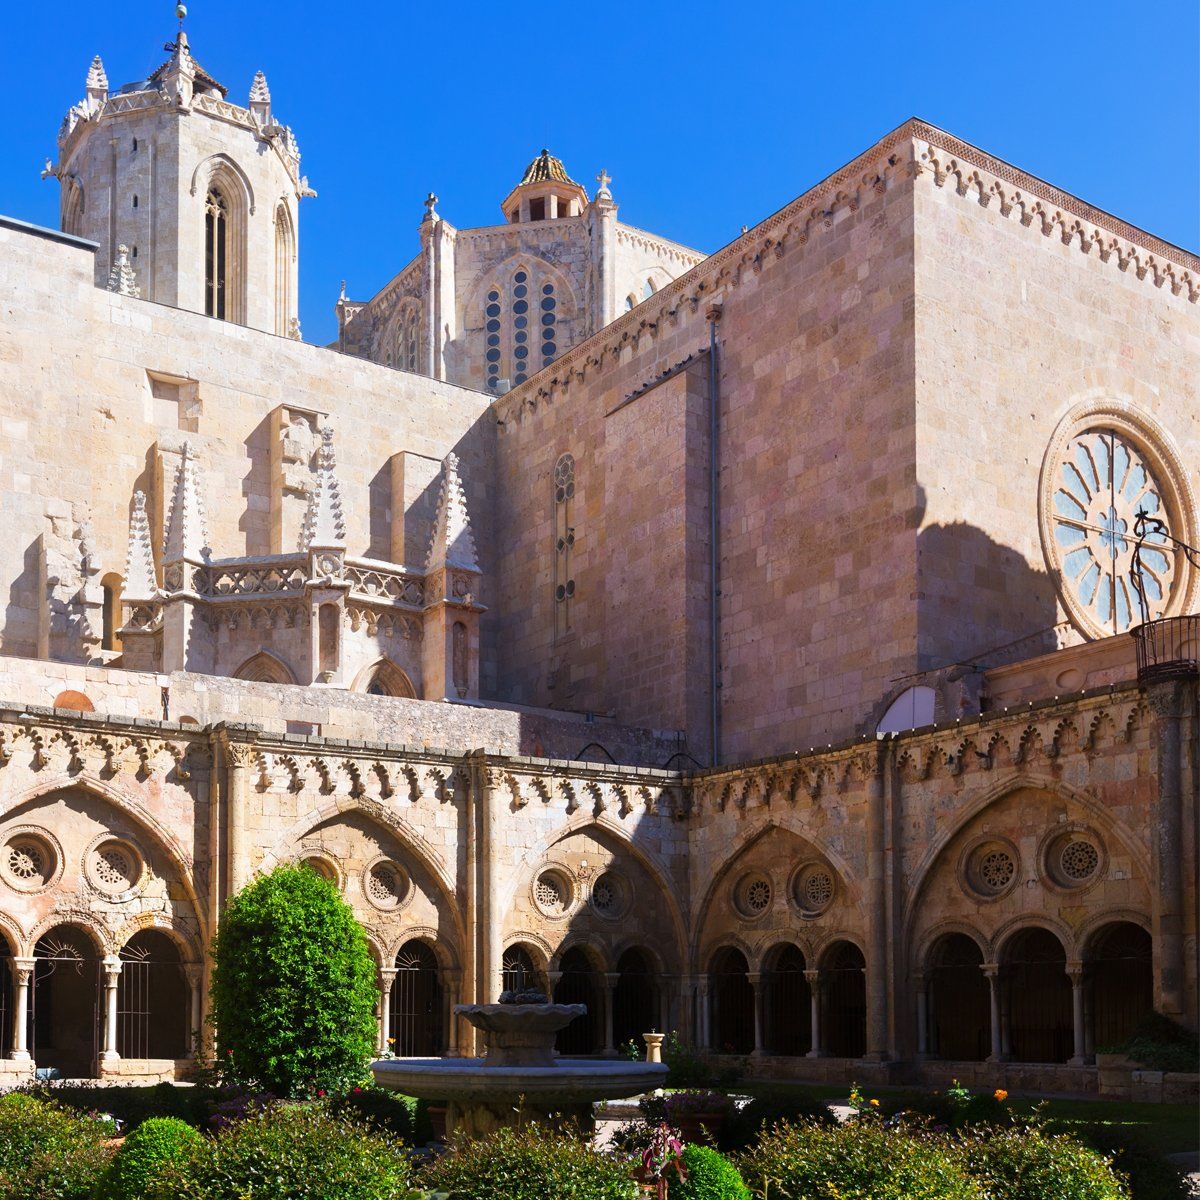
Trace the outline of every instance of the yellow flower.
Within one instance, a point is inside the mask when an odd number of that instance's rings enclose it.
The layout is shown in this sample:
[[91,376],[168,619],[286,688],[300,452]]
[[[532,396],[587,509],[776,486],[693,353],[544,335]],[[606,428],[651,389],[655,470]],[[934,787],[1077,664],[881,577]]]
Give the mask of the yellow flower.
[[1008,1092],[1004,1089],[1000,1088],[995,1090],[994,1095],[994,1099],[1002,1103],[1008,1099]]
[[873,1107],[878,1107],[880,1103],[878,1099],[871,1099],[869,1103]]

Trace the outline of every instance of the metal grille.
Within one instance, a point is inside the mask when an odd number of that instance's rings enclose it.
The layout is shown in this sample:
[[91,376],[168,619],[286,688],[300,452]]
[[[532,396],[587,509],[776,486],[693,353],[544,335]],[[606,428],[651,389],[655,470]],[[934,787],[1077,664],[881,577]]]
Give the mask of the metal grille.
[[1138,679],[1143,686],[1155,682],[1179,678],[1194,678],[1200,670],[1200,613],[1146,622],[1130,631],[1135,639]]
[[599,977],[584,952],[578,948],[571,948],[561,959],[561,977],[553,990],[555,1003],[570,1004],[581,1003],[587,1005],[587,1014],[576,1018],[557,1034],[556,1047],[560,1054],[572,1056],[593,1054],[602,1049],[600,1034],[601,992]]
[[764,1049],[769,1055],[804,1056],[811,1048],[811,988],[804,974],[806,964],[802,952],[796,946],[786,946],[779,951],[772,966],[764,973]]
[[431,948],[423,942],[410,941],[401,948],[395,962],[397,972],[392,990],[389,1017],[390,1035],[394,1040],[394,1053],[406,1057],[432,1057],[442,1053],[442,1017],[443,999],[436,958]]
[[40,1068],[50,1068],[69,1078],[87,1077],[94,1074],[101,1042],[102,1023],[102,969],[84,935],[76,930],[59,928],[41,938],[34,949],[35,967],[31,981],[30,998],[29,1050]]
[[929,1052],[944,1059],[955,1061],[984,1061],[990,1052],[990,1006],[989,985],[982,969],[982,952],[974,941],[962,934],[949,934],[940,940],[930,957],[930,966],[927,973],[928,1037]]
[[1017,935],[1005,964],[1005,988],[1008,1006],[1008,1023],[1012,1057],[1016,1062],[1059,1063],[1067,1061],[1073,1051],[1073,1030],[1071,984],[1066,972],[1065,953],[1056,938],[1046,930],[1032,929]]
[[711,1044],[714,1051],[727,1054],[747,1054],[754,1049],[754,999],[744,956],[738,950],[730,949],[723,952],[715,962],[709,977],[709,986],[711,1009]]
[[0,954],[0,1058],[7,1058],[11,1050],[12,1021],[10,1003],[15,994],[15,979],[8,954]]
[[643,1047],[642,1034],[658,1030],[660,1018],[658,1014],[659,1003],[658,982],[648,959],[640,950],[632,949],[622,954],[618,962],[618,981],[613,992],[613,1035],[615,1045],[619,1047],[633,1041],[640,1051]]
[[504,952],[502,962],[502,991],[524,992],[532,990],[544,990],[540,979],[528,952],[522,946],[513,946]]
[[175,1059],[185,1057],[188,1051],[189,994],[174,944],[164,935],[150,930],[135,935],[120,952],[122,967],[117,990],[117,1050],[124,1059]]
[[866,1010],[865,983],[865,964],[861,951],[851,944],[844,943],[832,952],[822,973],[823,994],[822,1022],[826,1053],[833,1057],[858,1058],[865,1054]]
[[1111,926],[1099,936],[1088,964],[1088,982],[1091,992],[1094,1044],[1098,1047],[1120,1044],[1126,1041],[1153,1007],[1152,946],[1150,934],[1139,927],[1126,923]]

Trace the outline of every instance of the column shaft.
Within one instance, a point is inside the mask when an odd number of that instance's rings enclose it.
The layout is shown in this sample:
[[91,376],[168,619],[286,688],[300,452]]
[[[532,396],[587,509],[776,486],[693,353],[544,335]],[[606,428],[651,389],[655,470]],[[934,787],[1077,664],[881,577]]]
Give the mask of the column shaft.
[[821,983],[819,970],[811,969],[805,971],[805,977],[810,986],[810,1031],[811,1046],[806,1057],[818,1058],[822,1056],[822,1043],[820,1023],[820,989]]

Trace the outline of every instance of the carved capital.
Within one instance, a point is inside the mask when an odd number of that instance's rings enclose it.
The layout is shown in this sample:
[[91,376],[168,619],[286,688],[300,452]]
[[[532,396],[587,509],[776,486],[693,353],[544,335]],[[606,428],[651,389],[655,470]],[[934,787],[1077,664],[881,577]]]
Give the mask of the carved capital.
[[1150,684],[1146,689],[1147,700],[1157,720],[1180,720],[1186,711],[1186,702],[1190,688],[1188,684],[1180,680],[1171,680]]

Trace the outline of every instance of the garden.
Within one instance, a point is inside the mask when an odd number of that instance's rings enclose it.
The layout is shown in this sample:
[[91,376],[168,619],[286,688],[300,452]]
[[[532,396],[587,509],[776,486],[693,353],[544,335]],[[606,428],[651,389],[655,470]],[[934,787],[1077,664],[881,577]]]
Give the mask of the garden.
[[485,1137],[437,1142],[427,1105],[373,1086],[367,1070],[376,1030],[374,968],[363,934],[334,890],[307,869],[282,868],[254,882],[229,904],[217,938],[213,992],[216,1051],[209,1072],[195,1084],[134,1087],[39,1083],[0,1097],[0,1200],[558,1200],[911,1200],[1173,1200],[1189,1195],[1185,1181],[1137,1121],[1113,1122],[1130,1116],[1130,1106],[1019,1103],[1001,1091],[978,1095],[956,1084],[939,1093],[870,1093],[855,1086],[839,1103],[800,1088],[752,1086],[707,1075],[703,1061],[672,1037],[667,1040],[668,1088],[643,1099],[622,1121],[600,1120],[598,1130],[564,1122],[549,1128],[513,1113],[513,1123]]

